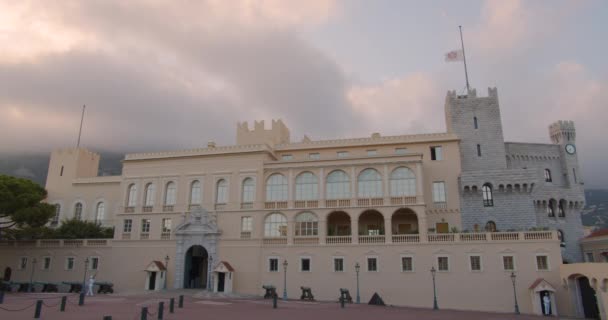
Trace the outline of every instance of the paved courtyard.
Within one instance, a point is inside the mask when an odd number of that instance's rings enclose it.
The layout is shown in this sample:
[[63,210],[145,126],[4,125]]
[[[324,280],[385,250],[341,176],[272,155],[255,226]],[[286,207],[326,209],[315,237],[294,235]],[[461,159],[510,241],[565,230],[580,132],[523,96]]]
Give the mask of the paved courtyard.
[[[324,302],[304,302],[293,300],[285,302],[279,300],[277,309],[272,309],[272,301],[254,298],[205,297],[192,291],[151,294],[119,295],[100,295],[93,297],[88,297],[84,306],[77,306],[78,295],[69,295],[65,313],[59,311],[59,304],[64,294],[45,294],[41,293],[23,294],[6,294],[4,302],[0,307],[0,319],[33,319],[36,299],[44,300],[40,319],[79,319],[101,319],[105,316],[112,316],[112,320],[121,319],[129,320],[140,319],[141,308],[148,305],[149,313],[147,320],[157,320],[158,303],[164,300],[165,306],[163,319],[245,319],[287,319],[291,320],[382,319],[390,320],[427,319],[466,319],[470,320],[513,319],[533,319],[538,320],[544,318],[528,315],[516,316],[512,314],[504,314],[443,310],[435,311],[428,309],[397,307],[388,307],[348,304],[343,310],[338,303]],[[168,306],[170,297],[175,297],[175,312],[171,314]],[[184,308],[177,308],[178,294],[184,294]]]

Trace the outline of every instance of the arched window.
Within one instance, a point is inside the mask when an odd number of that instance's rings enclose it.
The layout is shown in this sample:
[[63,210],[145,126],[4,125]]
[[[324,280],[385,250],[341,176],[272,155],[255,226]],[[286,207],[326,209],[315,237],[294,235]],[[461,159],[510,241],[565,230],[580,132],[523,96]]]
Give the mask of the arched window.
[[221,179],[217,181],[216,188],[216,204],[226,204],[228,200],[228,184],[226,180],[225,179]]
[[176,184],[173,182],[168,182],[166,186],[165,198],[165,202],[164,202],[166,206],[170,206],[175,205],[176,201]]
[[74,211],[74,218],[77,220],[81,220],[82,218],[82,213],[83,207],[82,203],[79,202],[75,204]]
[[150,207],[154,206],[155,198],[155,186],[153,183],[149,183],[146,185],[145,192],[145,201],[144,206],[149,207]]
[[482,187],[482,191],[483,203],[484,207],[492,207],[493,205],[493,198],[492,189],[491,185],[486,183]]
[[287,237],[287,219],[283,214],[279,213],[272,213],[265,218],[264,225],[264,237]]
[[566,201],[563,199],[561,199],[558,204],[558,217],[565,217],[565,211]]
[[392,197],[411,196],[416,196],[416,178],[412,170],[406,167],[399,167],[394,170],[391,174],[390,179],[390,192]]
[[241,202],[244,203],[253,203],[255,198],[255,182],[253,178],[247,177],[249,178],[244,179],[242,183],[242,198]]
[[268,178],[266,182],[266,201],[284,201],[288,200],[288,185],[287,178],[281,174],[275,173]]
[[190,204],[193,205],[200,205],[201,203],[201,184],[199,180],[194,180],[191,185],[190,200]]
[[561,243],[565,242],[565,240],[564,235],[562,230],[558,229],[557,232],[558,239],[560,242]]
[[137,188],[135,184],[131,184],[130,186],[129,184],[127,195],[127,207],[135,207],[137,202],[136,203],[137,192]]
[[363,198],[383,197],[382,186],[382,178],[380,174],[377,170],[370,168],[364,170],[359,174],[358,179],[358,197]]
[[555,206],[556,201],[553,199],[552,199],[548,202],[547,209],[547,213],[549,217],[555,217]]
[[295,236],[318,236],[318,221],[317,216],[310,212],[302,212],[296,216],[295,221]]
[[496,223],[493,221],[489,221],[486,223],[485,230],[487,232],[496,232],[497,230]]
[[313,173],[309,172],[303,172],[296,177],[296,185],[295,190],[296,196],[296,200],[314,200],[318,199],[318,179]]
[[61,209],[61,205],[59,204],[55,204],[55,214],[52,219],[51,222],[52,225],[54,225],[58,224],[60,216]]
[[340,170],[335,170],[330,173],[327,177],[326,188],[326,199],[348,199],[351,197],[350,186],[350,180],[348,175],[344,171]]
[[548,182],[552,182],[552,180],[551,171],[549,169],[545,169],[544,173],[545,177],[545,181]]
[[96,210],[95,222],[100,222],[104,220],[105,214],[105,206],[104,202],[99,202],[97,205]]
[[476,117],[474,117],[474,128],[477,129],[478,129],[478,118]]

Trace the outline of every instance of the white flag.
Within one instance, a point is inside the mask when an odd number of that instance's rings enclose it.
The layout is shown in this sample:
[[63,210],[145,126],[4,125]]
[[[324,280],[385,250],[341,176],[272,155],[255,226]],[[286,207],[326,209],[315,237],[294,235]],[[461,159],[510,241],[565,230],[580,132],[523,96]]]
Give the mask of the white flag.
[[464,59],[464,55],[463,50],[454,50],[445,54],[445,61],[448,62],[463,61]]

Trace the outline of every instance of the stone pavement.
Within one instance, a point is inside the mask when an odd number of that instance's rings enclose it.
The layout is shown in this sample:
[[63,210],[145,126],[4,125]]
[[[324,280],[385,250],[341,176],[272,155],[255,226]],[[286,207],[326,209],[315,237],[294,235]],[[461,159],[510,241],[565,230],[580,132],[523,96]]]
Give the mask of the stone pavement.
[[[198,291],[181,290],[147,294],[113,295],[100,295],[87,298],[84,306],[77,306],[78,295],[69,295],[66,312],[59,312],[59,303],[63,294],[45,294],[41,293],[23,294],[6,294],[4,304],[0,304],[0,319],[14,320],[33,319],[35,300],[41,298],[44,302],[41,319],[83,320],[88,319],[102,320],[104,316],[112,316],[113,320],[122,319],[127,320],[140,319],[141,308],[146,305],[149,309],[148,320],[157,320],[158,302],[165,301],[164,319],[170,320],[185,319],[256,319],[270,320],[275,319],[304,320],[369,319],[404,320],[435,319],[500,320],[504,319],[539,320],[544,318],[535,316],[462,311],[440,310],[400,307],[380,307],[376,306],[348,304],[343,310],[338,303],[326,302],[304,302],[293,300],[285,302],[278,300],[278,309],[272,309],[272,300],[264,300],[257,297],[219,297],[215,295],[202,294]],[[180,309],[176,306],[178,294],[184,294],[184,308]],[[169,313],[169,297],[176,297],[174,314]]]

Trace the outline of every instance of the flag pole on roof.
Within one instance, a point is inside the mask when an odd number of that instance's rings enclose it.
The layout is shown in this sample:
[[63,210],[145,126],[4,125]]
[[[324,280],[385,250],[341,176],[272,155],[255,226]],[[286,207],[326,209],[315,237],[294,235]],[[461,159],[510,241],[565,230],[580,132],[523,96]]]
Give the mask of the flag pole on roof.
[[469,83],[468,74],[467,70],[466,57],[463,39],[462,32],[462,28],[460,25],[459,28],[461,41],[463,61],[464,63],[465,77],[466,81],[467,93],[468,94],[470,88],[469,87]]
[[77,148],[79,148],[81,137],[82,130],[82,126],[84,118],[84,116],[86,105],[83,105],[82,109],[82,113],[81,118],[79,131],[77,143]]
[[464,67],[466,83],[467,94],[469,93],[470,87],[469,83],[467,66],[465,53],[464,44],[462,33],[462,28],[460,25],[459,27],[461,43],[461,49],[459,50],[453,50],[449,52],[445,55],[445,61],[448,62],[454,62],[463,61],[464,63]]

